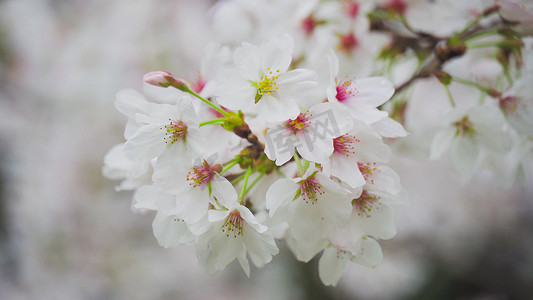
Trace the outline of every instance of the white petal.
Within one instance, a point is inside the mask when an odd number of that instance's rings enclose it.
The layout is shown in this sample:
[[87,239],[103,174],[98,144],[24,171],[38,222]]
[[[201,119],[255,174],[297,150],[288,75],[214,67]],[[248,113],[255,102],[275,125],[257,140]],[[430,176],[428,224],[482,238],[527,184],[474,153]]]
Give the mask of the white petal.
[[430,159],[434,160],[440,157],[450,146],[456,135],[456,129],[452,127],[449,127],[438,132],[434,137],[432,141]]
[[387,112],[379,110],[376,108],[370,107],[366,107],[359,105],[353,102],[345,102],[348,109],[351,115],[354,119],[363,121],[367,124],[371,124],[376,122],[388,116]]
[[127,157],[133,160],[147,160],[158,156],[163,153],[167,146],[164,139],[165,135],[164,131],[161,128],[161,124],[150,124],[140,128],[135,135],[130,138],[125,144],[124,151]]
[[357,103],[364,106],[371,107],[377,107],[381,105],[391,98],[394,92],[394,87],[390,81],[383,77],[370,77],[357,80],[353,82],[357,92],[353,99],[348,100],[348,101]]
[[280,166],[284,164],[290,160],[294,153],[294,148],[297,142],[295,137],[289,132],[284,128],[279,127],[275,127],[268,130],[265,138],[265,153],[270,160],[276,161],[276,165]]
[[241,216],[246,223],[246,224],[252,228],[257,232],[262,233],[266,232],[268,229],[268,227],[259,223],[255,216],[252,213],[248,208],[242,205],[238,205],[235,209],[239,212]]
[[253,262],[257,267],[261,267],[268,263],[272,260],[272,256],[277,254],[279,251],[275,243],[273,236],[269,233],[258,233],[255,229],[248,227],[245,223],[243,230],[243,238],[244,244]]
[[300,114],[300,110],[297,103],[295,101],[288,99],[281,99],[268,94],[264,95],[258,103],[258,110],[264,117],[267,122],[282,122],[287,120],[296,118]]
[[193,224],[199,221],[207,214],[209,205],[209,200],[208,193],[207,189],[203,190],[199,188],[194,188],[192,189],[184,190],[177,195],[178,217],[182,219],[189,224]]
[[359,217],[361,223],[361,227],[366,234],[374,237],[380,239],[389,239],[393,238],[396,234],[396,229],[395,227],[392,209],[387,204],[382,204],[372,210],[370,217],[363,216]]
[[471,138],[467,137],[458,137],[454,142],[451,147],[450,152],[450,156],[452,164],[454,168],[459,174],[463,182],[470,178],[473,173],[479,157],[479,152],[478,145]]
[[[271,70],[275,70],[279,69],[281,72],[285,72],[290,65],[292,58],[293,45],[294,43],[293,39],[289,34],[285,34],[280,37],[276,37],[272,38],[265,43],[261,48],[262,56],[262,66],[266,67],[270,67]],[[265,72],[267,70],[262,70]]]
[[333,152],[333,140],[326,138],[321,138],[320,135],[312,132],[305,132],[302,134],[298,134],[297,137],[298,142],[297,145],[297,150],[300,155],[305,159],[309,161],[320,163],[324,163]]
[[358,167],[357,161],[355,159],[339,154],[334,153],[331,159],[331,175],[336,177],[340,179],[350,185],[351,187],[356,188],[365,184],[365,180],[362,175]]
[[378,242],[371,238],[367,237],[363,237],[361,244],[361,248],[359,252],[352,260],[354,262],[361,265],[371,267],[376,267],[382,262],[383,258],[383,254],[380,246]]
[[244,271],[248,278],[250,277],[250,265],[248,260],[246,256],[247,252],[245,248],[243,247],[240,254],[239,253],[238,259],[239,263]]
[[241,47],[238,47],[234,52],[233,59],[235,64],[239,71],[239,73],[244,79],[255,82],[260,78],[261,59],[259,49],[257,46],[244,42]]
[[133,90],[122,90],[117,93],[115,103],[114,103],[117,110],[128,117],[134,119],[136,114],[140,113],[147,114],[146,108],[147,102],[141,94]]
[[238,196],[236,191],[233,185],[225,178],[219,174],[215,174],[211,182],[212,192],[219,202],[227,208],[232,207],[237,201]]
[[404,137],[408,135],[408,134],[404,127],[398,122],[390,117],[386,117],[372,124],[372,128],[374,128],[382,137],[391,138],[395,138]]
[[312,204],[307,204],[300,200],[296,200],[289,207],[289,216],[288,220],[289,224],[289,231],[293,240],[292,249],[298,260],[306,262],[323,249],[327,245],[327,241],[325,238],[325,228],[323,228],[318,208]]
[[239,80],[237,79],[230,83],[226,82],[221,85],[218,90],[218,95],[216,99],[218,103],[227,108],[235,110],[245,109],[245,108],[254,103],[257,90],[250,82]]
[[168,216],[158,212],[152,224],[154,236],[155,236],[159,244],[165,248],[174,247],[188,243],[194,240],[194,237],[189,231],[186,223],[180,220],[175,216],[170,215]]
[[266,194],[266,206],[269,211],[269,216],[271,217],[274,215],[278,208],[284,205],[288,205],[293,199],[298,188],[298,185],[291,180],[287,179],[279,179],[271,185]]
[[176,204],[175,196],[163,193],[153,186],[151,185],[141,186],[135,193],[134,198],[136,202],[134,206],[136,208],[141,208],[161,211],[167,214],[174,214],[176,209]]
[[349,256],[343,253],[339,253],[335,247],[331,246],[325,249],[319,261],[318,269],[320,278],[323,283],[330,286],[335,286],[344,272],[345,269],[349,260]]

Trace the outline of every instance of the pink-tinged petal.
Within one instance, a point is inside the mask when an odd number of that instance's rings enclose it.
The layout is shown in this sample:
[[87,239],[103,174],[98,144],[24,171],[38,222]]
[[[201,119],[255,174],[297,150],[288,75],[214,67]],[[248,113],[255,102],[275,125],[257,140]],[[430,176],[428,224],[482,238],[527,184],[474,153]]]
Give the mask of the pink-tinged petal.
[[147,113],[146,109],[149,102],[145,100],[143,96],[139,93],[133,90],[122,90],[117,93],[115,102],[114,103],[117,110],[129,118],[134,119],[137,113],[145,114]]
[[324,285],[331,286],[335,286],[341,277],[345,270],[348,262],[350,259],[350,254],[340,251],[338,251],[335,247],[331,246],[325,249],[319,261],[319,276]]
[[499,13],[502,18],[508,21],[519,22],[525,24],[529,24],[533,23],[533,13],[528,11],[523,7],[516,1],[506,0],[501,0],[497,3],[500,7]]
[[219,174],[215,174],[211,182],[212,194],[216,197],[218,202],[225,206],[226,208],[230,208],[234,206],[237,202],[237,198],[238,196],[234,186],[225,178]]
[[[292,36],[285,34],[280,37],[275,37],[270,39],[266,43],[261,46],[262,62],[262,66],[265,68],[270,67],[271,70],[278,70],[281,72],[285,72],[289,68],[292,58],[293,46],[294,42]],[[261,71],[265,72],[268,70],[263,70]]]
[[269,211],[269,216],[272,217],[278,209],[278,208],[282,206],[287,205],[292,201],[299,186],[289,179],[279,179],[271,185],[266,194],[266,206]]
[[389,117],[387,117],[372,123],[372,128],[378,132],[382,137],[391,138],[395,138],[404,137],[408,135],[408,134],[404,127],[400,123]]
[[442,130],[437,133],[434,137],[432,141],[430,155],[430,159],[434,160],[440,157],[451,145],[453,141],[456,136],[456,128],[450,127]]
[[279,251],[275,243],[274,239],[272,235],[268,233],[259,233],[253,229],[246,226],[245,223],[243,230],[243,238],[244,244],[252,261],[257,267],[261,267],[268,263],[272,260],[273,255],[276,255]]
[[380,246],[378,242],[371,238],[367,237],[363,237],[361,243],[361,247],[359,251],[356,256],[352,258],[352,261],[358,264],[369,267],[375,267],[382,263],[383,258],[383,254]]
[[181,220],[177,219],[177,217],[172,215],[168,216],[158,212],[152,224],[153,230],[154,235],[161,246],[165,248],[174,247],[192,242],[194,239],[194,237],[189,231],[186,223]]
[[352,83],[357,91],[356,95],[348,101],[364,106],[369,107],[377,107],[381,105],[390,99],[394,93],[394,86],[390,81],[383,77],[370,77],[357,80]]
[[141,127],[133,137],[132,137],[125,143],[124,152],[127,157],[135,161],[140,160],[148,160],[158,156],[164,151],[167,146],[164,139],[165,135],[164,131],[161,128],[161,124],[152,124]]
[[379,239],[389,239],[393,238],[396,234],[396,230],[394,222],[393,213],[392,209],[387,205],[382,204],[376,206],[370,213],[370,217],[362,216],[358,217],[361,225],[362,230],[368,235],[372,236]]

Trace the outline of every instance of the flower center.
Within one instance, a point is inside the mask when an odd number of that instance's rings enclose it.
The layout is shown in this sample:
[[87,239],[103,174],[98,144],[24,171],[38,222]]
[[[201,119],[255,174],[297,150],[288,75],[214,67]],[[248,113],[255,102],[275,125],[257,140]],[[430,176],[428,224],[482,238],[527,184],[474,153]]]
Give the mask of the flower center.
[[334,147],[334,151],[343,155],[348,156],[355,153],[353,143],[355,142],[359,142],[361,141],[354,137],[356,136],[347,135],[343,135],[339,137],[334,139],[333,142]]
[[404,14],[407,8],[407,4],[405,0],[389,0],[389,1],[386,5],[385,3],[385,8],[394,12],[398,14]]
[[217,168],[221,165],[216,165],[212,167],[204,160],[203,164],[198,166],[194,166],[192,170],[188,172],[187,176],[187,180],[192,187],[197,187],[207,183],[211,181],[214,175],[221,168]]
[[500,99],[499,104],[500,106],[506,114],[515,114],[518,106],[518,98],[517,98],[513,96],[508,96],[510,97],[507,97]]
[[181,120],[175,121],[169,119],[169,124],[162,127],[160,128],[166,131],[164,139],[166,143],[170,145],[174,144],[174,143],[185,139],[187,134],[187,125],[183,122]]
[[294,119],[286,121],[286,126],[294,132],[298,132],[303,130],[309,127],[310,123],[308,119],[313,115],[311,114],[307,115],[308,112],[304,112],[306,113],[301,113]]
[[375,167],[375,163],[358,163],[358,167],[364,178],[366,182],[371,183],[369,184],[374,184],[374,179],[372,178],[374,174],[375,173],[380,171]]
[[238,235],[242,235],[243,227],[243,219],[240,214],[236,209],[229,214],[224,223],[222,227],[222,231],[225,232],[227,237],[229,237],[232,233],[233,237],[237,237]]
[[359,11],[360,5],[358,2],[354,1],[349,1],[351,2],[347,2],[346,7],[346,12],[351,19],[355,19],[357,16]]
[[463,136],[468,136],[472,137],[475,133],[475,129],[474,131],[473,125],[466,115],[461,120],[454,123],[453,124],[457,129],[457,133]]
[[350,53],[358,46],[359,42],[354,33],[350,32],[350,33],[345,34],[340,37],[339,48],[343,51],[347,53]]
[[369,193],[367,191],[363,191],[359,198],[355,199],[353,199],[352,203],[353,207],[359,216],[361,216],[370,217],[373,209],[377,209],[379,208],[379,204],[378,199],[379,201],[380,197]]
[[311,16],[309,16],[302,20],[301,25],[306,35],[310,35],[314,30],[316,24],[314,18]]
[[256,85],[257,85],[257,91],[255,99],[256,104],[260,99],[261,99],[263,95],[268,94],[270,94],[280,88],[277,85],[276,81],[279,77],[279,69],[278,69],[274,72],[269,69],[271,68],[267,68],[267,72]]
[[336,98],[339,102],[343,102],[352,97],[357,93],[357,91],[353,85],[351,80],[347,80],[349,81],[344,81],[343,83],[339,84],[336,86],[336,90],[337,94],[336,93]]
[[302,198],[306,203],[310,203],[313,204],[318,200],[318,196],[324,193],[324,191],[321,186],[314,177],[313,175],[312,175],[306,179],[300,182],[300,193],[302,197]]

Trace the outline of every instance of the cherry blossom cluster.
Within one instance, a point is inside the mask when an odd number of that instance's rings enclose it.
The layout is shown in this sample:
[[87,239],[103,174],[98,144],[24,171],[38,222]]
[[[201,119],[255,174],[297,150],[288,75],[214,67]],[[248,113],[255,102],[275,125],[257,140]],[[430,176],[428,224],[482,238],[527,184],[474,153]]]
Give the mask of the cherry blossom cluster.
[[144,81],[161,89],[170,88],[176,91],[174,104],[154,102],[133,91],[122,91],[117,95],[116,108],[128,118],[125,134],[126,142],[114,147],[106,157],[105,173],[111,178],[122,179],[120,189],[135,189],[135,207],[157,211],[153,224],[154,234],[161,245],[166,247],[194,243],[201,263],[210,274],[223,269],[236,258],[246,273],[250,272],[248,256],[257,267],[267,263],[279,252],[274,239],[285,240],[298,259],[307,262],[321,251],[320,275],[325,284],[336,284],[349,260],[372,267],[380,263],[382,255],[378,240],[391,238],[396,234],[390,206],[404,201],[398,175],[385,165],[392,152],[383,141],[383,136],[405,135],[401,125],[389,118],[387,113],[376,108],[392,97],[394,89],[389,81],[382,77],[344,80],[338,77],[339,62],[333,50],[328,55],[330,81],[320,100],[315,96],[318,74],[310,69],[292,67],[293,37],[285,34],[270,39],[260,45],[245,43],[235,49],[222,77],[208,81],[198,88],[161,70],[145,74]]
[[[397,174],[386,165],[393,152],[386,141],[407,136],[404,126],[413,132],[412,140],[431,130],[427,156],[436,159],[449,152],[451,162],[463,181],[469,180],[481,165],[489,165],[511,179],[522,173],[533,180],[532,137],[533,103],[531,84],[533,76],[533,41],[524,36],[531,33],[532,15],[529,8],[508,0],[457,4],[451,11],[462,15],[461,22],[445,23],[430,30],[409,17],[412,11],[425,11],[427,3],[401,0],[377,1],[254,1],[234,0],[217,2],[211,14],[214,42],[208,46],[196,76],[181,80],[165,70],[146,73],[144,95],[130,89],[117,93],[115,107],[128,118],[124,134],[125,142],[112,148],[105,158],[104,176],[121,181],[117,190],[134,190],[134,208],[155,211],[153,230],[158,241],[164,248],[194,243],[200,264],[211,274],[223,269],[234,260],[238,261],[246,274],[250,274],[249,258],[257,268],[271,261],[282,241],[303,263],[319,256],[319,275],[325,285],[336,285],[349,261],[366,266],[377,266],[383,257],[379,242],[395,235],[392,206],[407,202]],[[449,101],[431,126],[416,126],[416,120],[410,119],[409,110],[414,110],[413,89],[423,83],[420,79],[434,79],[445,92]],[[478,71],[462,76],[452,64],[458,58],[471,60],[479,69],[500,66],[492,78]],[[454,87],[460,83],[478,92],[475,96],[455,93]],[[433,108],[432,95],[427,94],[424,109]],[[494,52],[475,52],[481,48],[491,48]]]

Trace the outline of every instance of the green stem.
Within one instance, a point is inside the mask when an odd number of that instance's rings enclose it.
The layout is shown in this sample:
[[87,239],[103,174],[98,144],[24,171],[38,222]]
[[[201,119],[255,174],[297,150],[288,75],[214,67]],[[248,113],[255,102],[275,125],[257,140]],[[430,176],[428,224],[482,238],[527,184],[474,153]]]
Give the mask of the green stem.
[[475,25],[483,18],[486,17],[482,14],[480,14],[480,15],[470,21],[460,32],[455,35],[458,37],[460,37]]
[[485,37],[493,35],[498,34],[500,29],[496,28],[495,28],[484,31],[481,31],[473,34],[465,38],[465,42],[469,42]]
[[483,86],[477,83],[464,79],[453,76],[452,75],[452,80],[462,84],[465,85],[474,87],[480,90],[485,93],[490,93],[491,91],[491,89]]
[[444,88],[449,99],[452,106],[453,107],[457,106],[456,105],[454,101],[448,86],[447,84],[443,84]]
[[251,167],[249,166],[247,170],[244,178],[244,182],[240,193],[238,201],[242,204],[245,194],[249,177],[249,176],[251,173]]
[[501,45],[502,44],[498,41],[499,42],[487,42],[473,43],[467,44],[467,48],[472,49],[482,48],[495,47],[500,47]]
[[299,175],[303,175],[299,173],[301,173],[303,169],[300,161],[299,156],[295,151],[293,155],[293,156],[296,163],[298,167],[298,171]]
[[247,189],[246,188],[245,194],[249,194],[248,193],[255,185],[265,174],[266,173],[262,173],[255,179],[254,180]]
[[214,119],[202,122],[198,125],[201,127],[205,125],[211,124],[220,125],[224,124],[224,123],[226,119],[224,118],[217,118],[219,119]]
[[187,91],[194,96],[201,100],[210,106],[214,109],[221,113],[227,117],[231,116],[230,115],[230,114],[210,101],[204,98],[195,92],[191,90]]
[[237,158],[232,161],[225,167],[224,168],[219,174],[223,174],[224,173],[240,162],[240,159],[237,159]]

